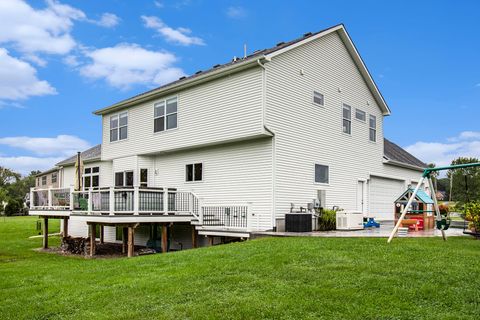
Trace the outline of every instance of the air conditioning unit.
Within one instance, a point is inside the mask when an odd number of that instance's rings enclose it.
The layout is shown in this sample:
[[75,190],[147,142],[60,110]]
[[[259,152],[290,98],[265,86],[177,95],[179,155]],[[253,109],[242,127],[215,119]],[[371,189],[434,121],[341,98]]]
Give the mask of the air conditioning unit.
[[350,211],[337,211],[336,216],[336,229],[339,230],[360,230],[364,229],[363,220],[363,214],[362,212]]

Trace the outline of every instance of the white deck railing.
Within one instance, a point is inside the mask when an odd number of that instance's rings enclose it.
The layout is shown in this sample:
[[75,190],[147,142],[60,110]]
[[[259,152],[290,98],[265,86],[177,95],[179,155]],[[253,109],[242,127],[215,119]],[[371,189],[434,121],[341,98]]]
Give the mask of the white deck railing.
[[30,192],[30,210],[43,211],[47,210],[68,211],[76,214],[95,215],[190,215],[198,221],[200,225],[211,226],[218,226],[230,228],[251,229],[252,219],[252,212],[250,204],[246,205],[204,205],[203,200],[192,192],[185,192],[166,187],[158,188],[146,188],[138,187],[124,188],[102,187],[85,191],[75,191],[71,188],[32,188]]

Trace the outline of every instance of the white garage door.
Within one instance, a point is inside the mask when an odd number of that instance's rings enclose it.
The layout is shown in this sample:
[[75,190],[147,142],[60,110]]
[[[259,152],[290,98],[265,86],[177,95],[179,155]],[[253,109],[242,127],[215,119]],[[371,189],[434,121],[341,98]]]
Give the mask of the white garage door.
[[373,216],[378,220],[394,220],[394,202],[405,190],[405,185],[404,181],[390,179],[377,177],[372,177],[370,181],[369,204],[369,216]]

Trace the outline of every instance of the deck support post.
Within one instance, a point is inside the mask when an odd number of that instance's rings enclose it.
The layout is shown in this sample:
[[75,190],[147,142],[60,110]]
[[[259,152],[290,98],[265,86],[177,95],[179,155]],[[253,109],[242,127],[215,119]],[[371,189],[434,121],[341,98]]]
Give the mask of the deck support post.
[[208,244],[209,246],[213,246],[214,241],[214,237],[212,236],[207,236],[208,240]]
[[68,217],[64,217],[63,220],[63,238],[68,237],[68,227],[69,219]]
[[43,230],[43,249],[47,249],[48,247],[48,218],[44,217]]
[[195,226],[193,224],[192,227],[192,248],[197,248],[198,246],[197,239],[198,231],[197,231]]
[[122,227],[122,254],[128,253],[127,252],[127,244],[128,232],[127,227]]
[[168,240],[168,229],[167,224],[162,224],[161,240],[162,244],[162,253],[166,253],[167,252]]
[[90,224],[90,255],[92,258],[95,254],[96,250],[96,225],[97,224],[94,223]]
[[104,244],[104,225],[100,225],[100,243],[103,244]]
[[133,257],[134,253],[134,227],[130,226],[128,228],[128,257]]

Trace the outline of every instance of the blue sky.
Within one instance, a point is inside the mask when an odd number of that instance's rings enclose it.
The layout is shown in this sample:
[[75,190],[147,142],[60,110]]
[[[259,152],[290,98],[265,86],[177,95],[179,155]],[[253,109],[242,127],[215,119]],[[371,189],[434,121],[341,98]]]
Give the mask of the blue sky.
[[273,46],[278,42],[294,39],[309,31],[317,31],[339,23],[344,23],[391,109],[393,114],[385,119],[385,135],[425,161],[445,164],[459,155],[480,157],[480,43],[479,39],[480,29],[480,1],[317,1],[234,1],[168,0],[38,1],[7,0],[0,3],[0,164],[25,173],[32,169],[45,169],[79,149],[83,149],[101,142],[100,118],[93,115],[92,111],[175,79],[243,55],[243,43],[247,44],[248,52]]

